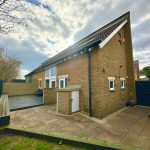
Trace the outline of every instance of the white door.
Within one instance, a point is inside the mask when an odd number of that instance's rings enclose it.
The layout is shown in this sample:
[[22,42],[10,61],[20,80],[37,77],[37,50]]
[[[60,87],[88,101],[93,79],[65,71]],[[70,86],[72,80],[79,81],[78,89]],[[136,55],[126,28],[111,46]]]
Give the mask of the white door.
[[76,112],[79,111],[79,91],[72,91],[72,112]]

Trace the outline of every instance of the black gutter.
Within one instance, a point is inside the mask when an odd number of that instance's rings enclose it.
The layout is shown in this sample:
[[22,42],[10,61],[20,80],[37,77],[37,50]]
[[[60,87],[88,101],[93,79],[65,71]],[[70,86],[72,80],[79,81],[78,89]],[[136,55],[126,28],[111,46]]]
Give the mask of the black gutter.
[[88,88],[89,102],[89,116],[92,117],[92,102],[91,89],[91,57],[89,49],[87,49],[86,52],[88,59]]

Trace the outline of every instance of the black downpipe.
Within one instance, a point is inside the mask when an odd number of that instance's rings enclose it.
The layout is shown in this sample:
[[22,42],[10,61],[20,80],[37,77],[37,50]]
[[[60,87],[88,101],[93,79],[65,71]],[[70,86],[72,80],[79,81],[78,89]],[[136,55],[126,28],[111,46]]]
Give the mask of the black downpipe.
[[92,117],[92,103],[91,90],[91,57],[89,49],[86,50],[86,51],[88,58],[88,87],[89,101],[89,116]]

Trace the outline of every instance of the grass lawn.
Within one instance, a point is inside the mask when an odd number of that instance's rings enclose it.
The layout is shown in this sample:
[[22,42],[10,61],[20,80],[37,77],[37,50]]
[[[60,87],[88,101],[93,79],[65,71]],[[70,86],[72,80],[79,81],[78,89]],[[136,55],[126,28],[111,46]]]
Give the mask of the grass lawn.
[[86,150],[87,149],[83,149],[71,146],[65,145],[61,145],[54,143],[49,142],[45,140],[43,140],[32,138],[21,136],[12,135],[8,136],[7,135],[5,136],[4,134],[4,136],[0,138],[0,150],[80,150],[78,149],[82,150]]

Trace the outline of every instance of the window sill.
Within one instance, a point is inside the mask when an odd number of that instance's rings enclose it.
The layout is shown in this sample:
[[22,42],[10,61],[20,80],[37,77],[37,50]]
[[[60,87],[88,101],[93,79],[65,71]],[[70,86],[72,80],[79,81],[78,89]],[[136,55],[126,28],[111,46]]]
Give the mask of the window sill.
[[110,89],[108,90],[114,92],[116,90],[114,89]]

